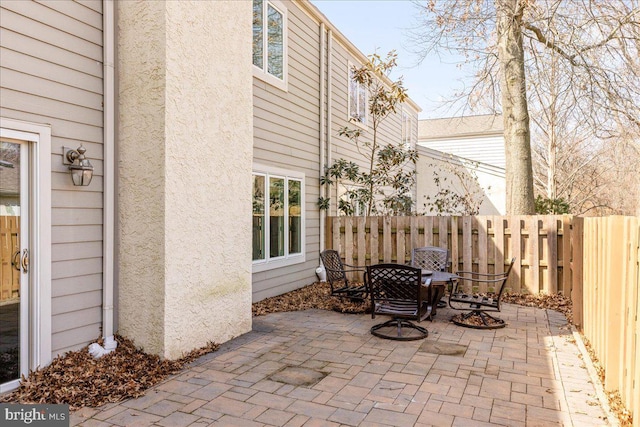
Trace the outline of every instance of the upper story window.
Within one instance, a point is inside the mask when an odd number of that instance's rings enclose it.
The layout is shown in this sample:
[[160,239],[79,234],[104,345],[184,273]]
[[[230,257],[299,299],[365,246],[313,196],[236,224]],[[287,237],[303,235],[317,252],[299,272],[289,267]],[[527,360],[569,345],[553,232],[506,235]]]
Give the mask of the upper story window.
[[349,64],[348,86],[349,98],[348,111],[349,121],[362,125],[367,125],[367,96],[366,87],[354,80],[354,74],[353,67]]
[[253,55],[254,75],[268,82],[286,90],[287,58],[287,23],[286,9],[274,1],[264,0],[253,0]]
[[415,147],[414,132],[414,122],[413,117],[410,112],[403,108],[402,111],[402,126],[401,145],[406,149],[410,149]]
[[304,209],[304,175],[294,172],[263,167],[253,173],[253,252],[254,272],[292,264],[304,261]]

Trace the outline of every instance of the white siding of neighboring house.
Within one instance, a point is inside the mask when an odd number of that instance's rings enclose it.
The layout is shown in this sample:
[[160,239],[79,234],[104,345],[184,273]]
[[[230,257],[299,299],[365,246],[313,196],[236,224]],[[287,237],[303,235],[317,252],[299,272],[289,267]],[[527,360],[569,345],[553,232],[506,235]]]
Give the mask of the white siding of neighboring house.
[[458,117],[438,119],[419,120],[418,142],[420,157],[418,169],[418,213],[437,214],[424,205],[427,196],[432,196],[437,192],[433,177],[433,168],[448,180],[440,182],[460,194],[465,194],[454,174],[446,173],[452,166],[463,169],[463,173],[469,176],[475,175],[483,196],[483,201],[480,207],[480,215],[502,215],[506,211],[504,138],[502,132],[502,120],[500,116],[485,115],[481,116]]
[[416,187],[418,195],[417,208],[418,213],[429,215],[438,215],[437,210],[431,211],[426,197],[431,197],[432,202],[438,190],[434,180],[435,176],[434,172],[440,177],[444,187],[463,195],[465,191],[457,175],[452,172],[452,167],[457,168],[463,176],[477,178],[477,185],[471,187],[474,199],[481,202],[478,215],[504,215],[506,203],[505,194],[505,181],[504,170],[491,165],[465,160],[458,157],[450,157],[440,152],[423,147],[418,147],[420,158],[417,167],[417,183]]
[[505,168],[505,159],[502,115],[480,115],[476,116],[456,117],[436,119],[419,120],[418,141],[419,145],[435,150],[502,168]]
[[504,139],[501,134],[496,136],[490,136],[458,138],[445,138],[434,140],[420,140],[420,145],[436,150],[472,160],[499,167],[505,169]]
[[[338,130],[348,125],[348,64],[361,65],[366,58],[346,41],[321,15],[314,6],[303,2],[280,2],[287,8],[288,20],[288,91],[281,90],[254,76],[254,164],[305,173],[305,261],[300,263],[253,273],[253,300],[257,301],[293,290],[312,283],[316,280],[315,271],[319,264],[320,238],[320,213],[317,204],[320,195],[319,178],[322,169],[320,165],[320,136],[322,131],[330,148],[332,162],[341,157],[366,165],[351,141],[338,135]],[[326,28],[332,32],[331,42],[327,42],[329,32],[325,30],[326,47],[333,46],[327,56],[332,68],[321,78],[326,82],[330,75],[331,83],[326,89],[326,95],[331,97],[331,112],[327,111],[327,102],[321,102],[330,124],[328,133],[320,123],[321,59],[321,22],[325,22]],[[401,143],[401,113],[390,116],[380,129],[380,141]],[[406,104],[413,114],[415,127],[414,134],[417,140],[417,106]],[[332,197],[332,208],[329,214],[336,214],[336,193]],[[363,135],[363,140],[370,137],[370,129]]]
[[[0,55],[2,67],[0,71],[0,117],[51,125],[52,245],[51,321],[52,327],[52,355],[80,348],[100,336],[102,323],[103,203],[103,91],[102,70],[103,66],[102,1],[82,2],[54,1],[41,3],[30,1],[2,1],[0,5]],[[81,144],[85,146],[87,155],[94,167],[94,177],[89,187],[73,187],[67,166],[62,164],[62,146],[76,148]]]

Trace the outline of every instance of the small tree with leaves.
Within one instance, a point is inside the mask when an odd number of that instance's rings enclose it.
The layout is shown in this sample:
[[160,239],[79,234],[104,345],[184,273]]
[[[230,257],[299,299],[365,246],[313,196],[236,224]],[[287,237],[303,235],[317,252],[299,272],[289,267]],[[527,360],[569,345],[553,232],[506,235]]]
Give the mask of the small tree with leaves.
[[[379,140],[380,126],[389,115],[397,112],[397,107],[408,98],[401,79],[391,82],[388,76],[396,65],[397,54],[392,50],[384,59],[377,54],[370,55],[367,64],[352,69],[352,80],[366,90],[369,116],[371,120],[371,138],[362,138],[363,129],[346,127],[339,130],[338,134],[345,137],[355,144],[358,152],[365,160],[368,167],[362,169],[356,162],[339,159],[325,169],[325,174],[321,179],[321,184],[328,188],[342,183],[346,190],[344,198],[338,201],[338,210],[345,215],[353,215],[359,212],[368,217],[373,214],[392,215],[410,214],[414,205],[410,194],[415,183],[415,167],[418,157],[417,151],[409,147],[392,143],[384,144]],[[320,197],[318,205],[323,209],[329,209],[330,197]]]

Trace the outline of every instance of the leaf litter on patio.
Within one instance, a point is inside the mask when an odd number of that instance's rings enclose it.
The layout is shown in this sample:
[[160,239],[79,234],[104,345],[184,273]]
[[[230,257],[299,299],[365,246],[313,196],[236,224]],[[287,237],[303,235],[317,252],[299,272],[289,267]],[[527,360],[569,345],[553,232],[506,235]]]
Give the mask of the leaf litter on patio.
[[28,377],[22,377],[20,387],[12,392],[0,396],[0,403],[36,403],[69,404],[71,411],[84,407],[96,407],[109,402],[115,402],[144,395],[147,389],[170,375],[178,372],[188,363],[207,353],[217,350],[218,345],[213,343],[192,351],[177,360],[162,360],[158,356],[145,353],[134,345],[132,341],[116,334],[115,338],[118,343],[116,350],[98,359],[93,358],[88,351],[88,346],[80,350],[66,353],[56,358],[46,367],[30,373]]

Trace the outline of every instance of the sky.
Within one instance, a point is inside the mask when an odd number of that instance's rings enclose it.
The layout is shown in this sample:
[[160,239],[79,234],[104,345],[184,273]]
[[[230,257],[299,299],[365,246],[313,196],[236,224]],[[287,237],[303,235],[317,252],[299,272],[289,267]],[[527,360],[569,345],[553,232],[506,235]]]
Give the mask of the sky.
[[446,117],[456,114],[443,109],[438,109],[439,101],[462,87],[463,72],[457,68],[452,59],[441,59],[436,56],[427,57],[422,63],[418,63],[419,59],[414,52],[415,48],[410,38],[410,30],[416,26],[418,11],[414,3],[409,0],[312,0],[313,4],[330,20],[332,24],[352,42],[365,56],[375,52],[384,57],[391,50],[395,49],[398,54],[398,67],[391,77],[395,80],[401,75],[410,97],[424,110],[419,114],[420,119]]

